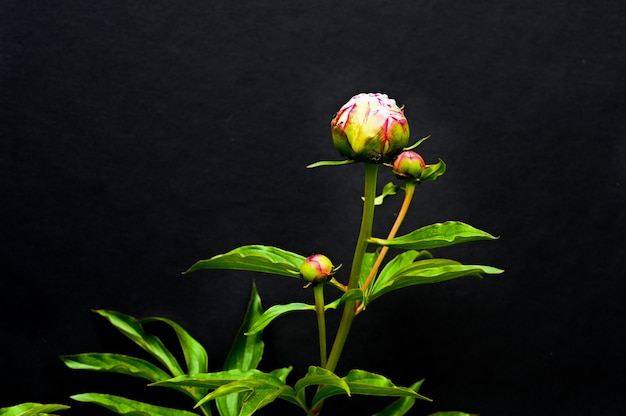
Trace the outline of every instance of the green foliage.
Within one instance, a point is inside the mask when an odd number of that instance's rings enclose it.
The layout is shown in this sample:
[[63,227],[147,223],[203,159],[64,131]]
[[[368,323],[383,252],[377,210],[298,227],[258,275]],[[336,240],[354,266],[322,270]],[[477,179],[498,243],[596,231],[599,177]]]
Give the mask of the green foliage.
[[41,415],[43,416],[54,415],[54,412],[70,408],[70,406],[59,404],[45,404],[30,402],[28,402],[8,407],[0,408],[0,416],[30,416]]
[[437,248],[450,246],[466,242],[484,240],[493,240],[498,238],[486,232],[482,231],[462,222],[454,221],[449,221],[442,223],[438,223],[426,226],[412,232],[406,235],[389,240],[377,238],[369,238],[369,242],[378,245],[404,249],[427,250]]
[[139,416],[196,416],[198,414],[188,411],[165,407],[158,406],[118,396],[106,394],[94,393],[84,393],[71,396],[71,398],[77,401],[96,404],[106,408],[111,411],[120,415]]
[[462,277],[470,276],[481,277],[482,274],[498,274],[503,273],[503,270],[490,266],[474,265],[464,265],[452,260],[435,258],[422,260],[407,264],[390,273],[382,280],[376,281],[368,298],[370,302],[391,291],[406,287],[415,285],[437,283]]
[[[250,329],[253,322],[257,320],[263,313],[263,309],[260,296],[258,292],[255,284],[253,284],[252,294],[249,302],[244,320],[236,335],[234,342],[224,364],[224,370],[231,370],[238,369],[246,371],[252,369],[256,369],[261,360],[264,349],[264,344],[261,338],[262,332],[258,331],[253,334],[246,334]],[[221,416],[237,416],[245,398],[244,394],[231,394],[216,399],[216,405]]]
[[[381,411],[372,416],[400,416],[404,415],[414,406],[416,399],[415,397],[409,397],[405,396],[398,399]],[[424,380],[420,380],[409,387],[409,388],[417,393],[422,384]]]
[[234,249],[227,253],[215,256],[206,260],[200,260],[190,267],[185,273],[189,273],[200,270],[215,269],[224,269],[250,271],[280,275],[299,278],[300,268],[306,257],[285,250],[274,247],[258,245],[249,245]]
[[[432,401],[419,392],[423,379],[408,387],[397,386],[384,376],[361,370],[352,370],[343,378],[334,372],[353,320],[371,302],[390,292],[410,286],[437,283],[468,276],[499,275],[504,270],[486,265],[465,265],[453,260],[433,257],[430,250],[467,242],[493,240],[497,237],[459,221],[449,221],[425,226],[403,236],[386,239],[371,237],[375,206],[404,189],[405,200],[390,235],[394,236],[406,214],[417,183],[435,180],[446,172],[447,166],[440,158],[438,163],[427,165],[418,178],[399,186],[391,182],[384,186],[380,195],[376,197],[378,164],[366,164],[365,175],[364,209],[349,282],[343,285],[334,277],[325,283],[314,281],[304,287],[314,286],[315,305],[299,302],[274,305],[265,310],[255,284],[242,324],[220,371],[210,372],[205,348],[177,323],[162,317],[137,318],[114,311],[102,310],[95,311],[151,356],[152,360],[112,353],[90,353],[61,356],[62,361],[71,369],[116,373],[148,380],[150,386],[169,388],[182,392],[192,399],[194,407],[205,416],[211,416],[215,409],[222,416],[251,416],[260,409],[280,399],[299,407],[308,416],[318,415],[325,401],[337,395],[357,395],[386,396],[395,400],[374,416],[402,416],[412,409],[417,400]],[[262,331],[279,316],[298,311],[317,311],[321,366],[310,366],[306,374],[291,385],[286,382],[293,368],[286,367],[267,372],[258,369],[264,350]],[[202,270],[241,270],[276,275],[299,279],[304,256],[276,247],[260,245],[246,245],[195,263],[184,274]],[[123,397],[99,393],[86,393],[70,396],[75,400],[100,405],[120,415],[145,416],[198,416],[195,412],[158,406]],[[0,416],[15,416],[46,415],[69,406],[55,404],[25,403],[0,409]],[[326,354],[325,310],[345,307],[330,355]],[[148,331],[148,324],[165,325],[176,334],[178,343],[175,347],[184,354],[184,364],[180,362],[159,337]],[[322,291],[328,285],[340,290],[342,295],[326,304]],[[355,162],[349,159],[341,161],[320,161],[307,167],[344,165]],[[475,416],[465,412],[438,412],[429,416]],[[401,251],[385,263],[385,257],[390,248]],[[378,246],[375,252],[367,252],[369,244]],[[417,142],[411,149],[421,144],[428,136]]]

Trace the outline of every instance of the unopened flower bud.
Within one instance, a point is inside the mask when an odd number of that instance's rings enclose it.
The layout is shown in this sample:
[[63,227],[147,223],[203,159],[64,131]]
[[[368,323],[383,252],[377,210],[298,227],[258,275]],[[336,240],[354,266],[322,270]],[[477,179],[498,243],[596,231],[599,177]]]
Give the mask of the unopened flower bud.
[[426,166],[422,157],[417,153],[408,149],[398,155],[393,164],[393,171],[397,176],[405,178],[412,178],[419,179]]
[[371,93],[362,93],[351,98],[337,113],[331,121],[331,128],[333,143],[339,152],[350,159],[367,162],[382,163],[389,160],[405,147],[408,143],[410,134],[408,122],[404,115],[402,108],[398,107],[395,100],[388,98],[387,94]]
[[303,279],[308,282],[325,282],[329,280],[335,272],[335,268],[329,258],[320,254],[315,254],[307,257],[300,269],[300,273]]

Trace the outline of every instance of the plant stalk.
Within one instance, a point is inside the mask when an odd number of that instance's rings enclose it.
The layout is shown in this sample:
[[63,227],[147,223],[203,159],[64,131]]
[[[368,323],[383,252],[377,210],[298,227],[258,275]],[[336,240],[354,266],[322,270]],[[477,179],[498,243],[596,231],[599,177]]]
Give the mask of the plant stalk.
[[323,292],[324,284],[314,284],[313,288],[315,300],[315,308],[317,316],[318,326],[319,341],[320,359],[321,367],[326,367],[327,361],[327,345],[326,334],[325,311],[324,295]]
[[[365,163],[364,205],[360,230],[355,249],[349,281],[348,286],[348,290],[358,288],[362,265],[368,243],[367,241],[372,235],[372,230],[374,214],[376,190],[378,171],[378,164],[373,164]],[[346,341],[356,312],[356,301],[347,301],[344,306],[343,313],[331,351],[325,368],[334,372]]]
[[[398,230],[405,218],[414,195],[416,187],[416,182],[412,181],[406,181],[405,190],[405,197],[402,205],[394,223],[387,237],[387,240],[393,239],[396,235]],[[377,274],[380,267],[386,255],[389,250],[389,246],[383,246],[366,280],[363,285],[362,290],[367,294],[366,290]],[[362,309],[362,305],[360,305],[357,311],[358,314]]]

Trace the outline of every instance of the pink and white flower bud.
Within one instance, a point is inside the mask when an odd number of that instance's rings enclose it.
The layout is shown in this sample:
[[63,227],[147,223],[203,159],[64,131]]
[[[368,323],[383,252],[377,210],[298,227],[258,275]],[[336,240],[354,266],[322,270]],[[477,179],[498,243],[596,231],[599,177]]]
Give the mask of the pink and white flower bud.
[[398,177],[419,179],[426,165],[422,157],[417,153],[408,149],[398,155],[393,164],[393,171]]
[[329,280],[335,272],[335,268],[329,258],[320,254],[315,254],[307,257],[300,269],[300,273],[303,279],[308,282],[325,282]]
[[331,121],[331,130],[333,142],[337,150],[343,155],[353,160],[374,163],[382,163],[389,160],[407,146],[410,134],[408,122],[402,108],[398,107],[395,100],[389,98],[386,94],[372,93],[361,93],[351,98],[337,113]]

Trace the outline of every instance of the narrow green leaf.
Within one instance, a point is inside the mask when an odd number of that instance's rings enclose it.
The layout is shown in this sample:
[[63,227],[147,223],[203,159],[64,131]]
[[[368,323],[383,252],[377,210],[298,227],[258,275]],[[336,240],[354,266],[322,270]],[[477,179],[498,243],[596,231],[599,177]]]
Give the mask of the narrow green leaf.
[[[272,375],[256,370],[248,370],[248,375],[218,386],[214,391],[208,394],[197,403],[196,407],[212,400],[234,394],[238,394],[249,391],[253,392],[262,390],[269,391],[279,390],[285,387],[285,383]],[[246,402],[251,396],[244,398],[242,408],[246,406]]]
[[[245,370],[256,369],[261,360],[264,348],[264,344],[261,339],[262,331],[256,333],[248,336],[244,334],[250,329],[253,322],[259,318],[263,313],[263,309],[260,296],[257,290],[256,284],[253,283],[252,292],[248,305],[244,320],[236,336],[233,344],[224,364],[224,370],[238,369]],[[215,401],[221,416],[235,416],[239,415],[243,400],[242,395],[234,394],[221,397]]]
[[388,263],[382,270],[372,286],[371,285],[370,292],[375,291],[376,286],[384,286],[391,276],[399,269],[407,265],[412,263],[419,257],[425,253],[429,253],[425,251],[409,250],[398,255]]
[[248,370],[233,369],[218,372],[179,376],[170,379],[153,383],[150,385],[167,386],[179,386],[202,387],[210,389],[215,389],[225,384],[250,378],[263,381],[269,384],[280,386],[285,385],[284,381],[281,381],[277,376],[259,371],[254,369]]
[[95,312],[106,318],[112,324],[121,332],[130,339],[146,351],[152,355],[168,369],[172,375],[176,376],[185,374],[171,352],[167,349],[159,338],[146,332],[140,322],[133,317],[118,312],[107,310],[96,310]]
[[480,416],[477,414],[472,414],[463,412],[453,411],[442,411],[444,412],[439,412],[428,415],[429,416]]
[[[395,386],[391,381],[384,376],[362,370],[351,370],[347,376],[343,378],[349,386],[351,394],[356,395],[365,395],[395,397],[412,397],[424,400],[431,401],[432,400],[409,388]],[[340,394],[344,394],[346,392],[334,386],[323,386],[317,393],[313,399],[312,407],[329,397]]]
[[289,366],[290,367],[279,368],[272,371],[269,374],[274,377],[281,381],[282,383],[286,383],[286,379],[293,369],[293,367]]
[[355,161],[350,159],[344,159],[346,160],[336,161],[319,161],[308,165],[307,168],[314,168],[324,166],[337,166],[355,163]]
[[359,287],[363,286],[364,283],[369,275],[377,258],[378,254],[377,252],[366,252],[363,257],[363,261],[359,281]]
[[315,366],[310,366],[306,375],[306,376],[300,379],[295,383],[294,388],[296,393],[304,402],[304,391],[306,387],[313,385],[325,385],[337,387],[345,392],[349,397],[351,393],[347,382],[332,372],[323,368]]
[[119,354],[99,353],[84,353],[86,354],[69,355],[61,356],[62,361],[70,368],[74,369],[119,373],[146,379],[152,382],[169,379],[171,376],[153,364],[145,360],[138,358]]
[[416,392],[409,388],[396,386],[387,378],[381,375],[362,370],[351,370],[345,378],[353,394],[381,396],[396,397],[413,397],[429,401],[430,399]]
[[448,222],[432,224],[421,228],[403,236],[389,240],[377,238],[370,238],[368,241],[375,244],[397,248],[423,250],[449,246],[465,242],[497,239],[493,235],[475,228],[467,224],[456,221],[448,221]]
[[297,303],[293,303],[282,305],[275,305],[266,310],[254,323],[246,335],[251,335],[263,330],[268,325],[275,319],[282,315],[290,312],[310,310],[315,310],[315,306],[303,303],[295,302]]
[[71,396],[71,398],[77,401],[96,404],[106,408],[111,411],[120,415],[141,416],[199,416],[192,412],[183,410],[158,406],[113,395],[96,393],[84,393]]
[[201,260],[197,262],[184,272],[185,274],[200,270],[213,269],[221,269],[251,271],[265,273],[281,275],[289,277],[299,278],[299,271],[302,264],[305,260],[305,257],[291,252],[274,247],[258,245],[249,245],[237,248],[227,253],[218,255],[206,260]]
[[54,412],[69,409],[70,406],[59,404],[44,404],[32,402],[27,402],[8,407],[0,408],[0,416],[25,416],[46,415],[50,415]]
[[[414,405],[416,398],[414,397],[401,397],[392,403],[380,412],[373,415],[374,416],[401,416],[406,414]],[[417,393],[422,384],[424,380],[421,380],[408,387],[412,390]]]
[[[404,187],[396,185],[392,182],[388,182],[383,188],[381,194],[375,197],[374,205],[378,206],[382,205],[387,197],[395,195],[400,190]],[[360,198],[364,201],[364,196]]]
[[482,274],[498,274],[503,273],[503,270],[491,266],[477,265],[464,265],[453,260],[436,258],[432,259],[421,260],[407,265],[395,271],[395,273],[388,277],[385,285],[377,285],[375,289],[371,294],[369,300],[370,302],[388,292],[412,285],[437,283],[462,277],[470,276],[481,277]]
[[250,416],[260,409],[266,406],[274,401],[278,398],[287,398],[284,396],[293,396],[293,391],[291,387],[286,385],[276,389],[254,389],[251,395],[247,397],[243,404],[240,415],[238,416]]
[[359,301],[363,300],[364,295],[362,290],[358,288],[352,289],[342,295],[342,297],[324,306],[326,310],[331,309],[335,309],[342,304],[348,301],[360,300]]
[[180,325],[173,321],[162,317],[150,317],[139,320],[140,324],[151,322],[162,322],[167,324],[175,331],[185,358],[187,368],[189,374],[204,373],[208,371],[208,358],[205,348],[184,329]]

